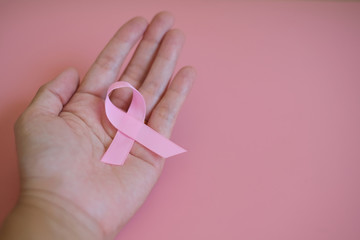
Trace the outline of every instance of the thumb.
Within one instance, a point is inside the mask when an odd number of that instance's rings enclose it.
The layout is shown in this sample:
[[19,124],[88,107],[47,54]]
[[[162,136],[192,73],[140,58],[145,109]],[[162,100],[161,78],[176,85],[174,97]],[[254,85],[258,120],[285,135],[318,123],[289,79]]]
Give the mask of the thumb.
[[29,107],[33,111],[39,111],[48,114],[58,115],[62,111],[63,107],[70,99],[75,92],[79,84],[79,76],[77,70],[74,68],[68,68],[52,80],[44,85],[40,87],[37,93],[31,103]]

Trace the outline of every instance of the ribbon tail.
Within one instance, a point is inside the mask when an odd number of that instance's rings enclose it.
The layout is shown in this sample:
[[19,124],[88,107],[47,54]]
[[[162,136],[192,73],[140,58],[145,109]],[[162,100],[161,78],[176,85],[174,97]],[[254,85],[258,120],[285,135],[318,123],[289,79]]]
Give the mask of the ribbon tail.
[[136,137],[136,141],[155,153],[164,158],[166,158],[182,153],[186,152],[186,150],[174,143],[170,140],[146,125],[143,125],[142,129],[139,132]]
[[118,131],[109,147],[106,151],[101,160],[103,162],[108,164],[119,165],[123,165],[135,141],[122,133]]

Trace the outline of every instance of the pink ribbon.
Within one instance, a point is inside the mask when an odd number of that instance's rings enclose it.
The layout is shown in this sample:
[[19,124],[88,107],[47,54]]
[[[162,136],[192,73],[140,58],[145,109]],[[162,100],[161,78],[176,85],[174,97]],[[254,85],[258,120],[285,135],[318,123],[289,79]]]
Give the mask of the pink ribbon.
[[[119,165],[123,165],[135,141],[136,141],[155,153],[164,158],[176,155],[187,151],[186,150],[177,145],[151,128],[147,126],[144,122],[146,111],[146,105],[143,97],[129,82],[120,81],[112,84],[108,89],[105,101],[105,111],[108,118],[111,123],[117,130],[117,132],[112,142],[100,161],[105,163]],[[126,87],[132,88],[133,92],[132,100],[127,112],[125,112],[117,107],[111,102],[109,97],[111,92],[119,88],[124,88]]]

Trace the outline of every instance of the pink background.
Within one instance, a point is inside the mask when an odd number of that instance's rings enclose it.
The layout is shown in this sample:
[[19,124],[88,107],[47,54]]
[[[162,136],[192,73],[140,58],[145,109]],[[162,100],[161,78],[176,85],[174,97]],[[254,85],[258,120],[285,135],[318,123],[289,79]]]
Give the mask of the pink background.
[[145,204],[119,235],[119,239],[166,239],[178,240],[189,239],[304,240],[340,239],[355,240],[360,238],[360,3],[313,2],[246,3],[235,1],[62,1],[40,1],[0,0],[0,7],[0,139],[1,155],[0,180],[0,220],[4,219],[17,199],[19,183],[12,126],[19,113],[24,109],[38,88],[68,66],[75,66],[83,76],[96,56],[119,26],[132,16],[141,15],[149,19],[159,10],[169,10],[176,16],[176,28],[180,28],[187,34],[187,41],[178,66],[192,64],[198,69],[198,78],[193,90],[180,115],[172,139],[186,148],[190,152],[168,160],[162,176]]

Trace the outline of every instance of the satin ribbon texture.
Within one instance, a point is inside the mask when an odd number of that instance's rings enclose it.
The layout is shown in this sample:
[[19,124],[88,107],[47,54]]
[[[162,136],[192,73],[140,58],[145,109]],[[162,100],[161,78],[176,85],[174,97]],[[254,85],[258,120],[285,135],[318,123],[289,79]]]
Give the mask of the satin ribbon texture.
[[[123,165],[135,141],[136,141],[161,157],[165,158],[186,152],[186,150],[177,145],[148,126],[144,122],[146,111],[146,106],[145,101],[140,92],[127,82],[121,81],[112,84],[108,89],[105,101],[105,110],[107,117],[111,123],[117,130],[117,132],[112,142],[100,161],[108,164]],[[133,90],[132,100],[127,112],[124,111],[118,108],[110,101],[110,93],[116,89],[129,87]]]

